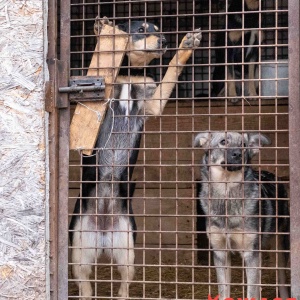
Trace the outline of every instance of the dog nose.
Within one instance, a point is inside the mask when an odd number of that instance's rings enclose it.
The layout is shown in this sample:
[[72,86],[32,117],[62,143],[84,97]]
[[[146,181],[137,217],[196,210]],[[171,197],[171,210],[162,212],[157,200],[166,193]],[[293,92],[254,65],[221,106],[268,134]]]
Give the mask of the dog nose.
[[228,164],[232,164],[241,163],[242,159],[242,150],[238,148],[234,148],[232,149],[228,149],[227,154],[227,162]]
[[242,150],[237,148],[232,148],[234,149],[228,149],[227,152],[227,164],[230,165],[235,165],[233,166],[227,166],[227,170],[230,171],[237,171],[241,169],[242,159]]
[[237,159],[242,157],[242,153],[241,149],[232,149],[231,155],[232,157]]
[[164,37],[162,38],[161,39],[161,47],[164,48],[167,46],[167,41]]

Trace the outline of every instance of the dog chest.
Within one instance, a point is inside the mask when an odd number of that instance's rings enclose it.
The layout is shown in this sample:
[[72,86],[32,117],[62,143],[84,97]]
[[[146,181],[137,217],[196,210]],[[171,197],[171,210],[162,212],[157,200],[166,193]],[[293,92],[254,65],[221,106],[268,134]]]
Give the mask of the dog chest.
[[237,184],[234,186],[228,183],[223,183],[203,183],[202,190],[200,194],[200,198],[201,204],[206,214],[209,215],[210,222],[218,227],[233,229],[241,227],[242,224],[247,227],[257,227],[257,220],[246,216],[257,214],[257,201],[256,199],[257,195],[256,191],[249,192],[251,190],[247,184]]
[[219,166],[213,166],[211,167],[210,168],[210,181],[211,179],[213,185],[213,189],[220,190],[221,193],[225,191],[229,192],[230,190],[235,188],[239,186],[241,183],[243,179],[243,173],[240,171],[233,172],[227,171],[223,168]]
[[153,78],[145,76],[118,76],[114,90],[114,98],[117,99],[123,100],[124,105],[126,105],[126,101],[131,100],[138,101],[139,107],[141,110],[143,107],[142,101],[146,99],[150,99],[153,95],[156,89],[156,85]]

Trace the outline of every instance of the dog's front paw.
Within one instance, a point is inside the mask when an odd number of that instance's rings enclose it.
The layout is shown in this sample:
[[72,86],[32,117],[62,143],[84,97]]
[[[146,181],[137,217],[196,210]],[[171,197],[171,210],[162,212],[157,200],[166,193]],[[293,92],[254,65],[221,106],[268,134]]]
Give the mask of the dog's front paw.
[[202,37],[201,29],[199,28],[193,33],[187,33],[184,37],[179,46],[178,52],[177,53],[177,57],[174,57],[170,63],[170,65],[177,65],[178,67],[178,64],[184,65],[190,57],[192,55],[193,49],[194,48],[199,46],[201,41]]
[[231,103],[236,104],[242,99],[239,98],[231,98],[229,99]]
[[94,31],[95,35],[99,35],[101,32],[102,28],[106,25],[112,26],[113,23],[106,17],[100,18],[98,15],[95,20],[94,27]]
[[247,99],[251,101],[252,100],[257,100],[258,96],[257,92],[255,91],[257,90],[252,90],[254,91],[250,91]]
[[185,48],[191,48],[198,47],[200,44],[202,37],[202,33],[200,28],[198,29],[196,29],[194,33],[187,33],[184,40],[183,41],[182,47]]

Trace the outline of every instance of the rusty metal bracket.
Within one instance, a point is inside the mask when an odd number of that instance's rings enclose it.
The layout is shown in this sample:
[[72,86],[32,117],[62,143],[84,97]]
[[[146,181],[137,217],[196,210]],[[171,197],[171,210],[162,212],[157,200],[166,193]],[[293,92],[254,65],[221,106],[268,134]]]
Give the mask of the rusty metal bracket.
[[60,93],[69,93],[69,101],[96,101],[103,100],[105,96],[105,82],[103,77],[87,76],[89,77],[73,77],[69,82],[69,87],[60,87],[59,90]]

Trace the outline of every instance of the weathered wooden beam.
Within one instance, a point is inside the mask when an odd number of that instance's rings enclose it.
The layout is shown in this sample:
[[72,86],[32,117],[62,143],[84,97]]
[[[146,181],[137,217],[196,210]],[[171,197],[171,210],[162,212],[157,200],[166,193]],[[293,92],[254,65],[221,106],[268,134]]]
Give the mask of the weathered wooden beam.
[[[87,76],[101,76],[105,78],[105,101],[90,101],[77,104],[70,126],[70,149],[77,150],[82,149],[84,154],[91,155],[97,139],[100,128],[104,118],[107,107],[108,99],[112,98],[113,88],[113,84],[118,74],[121,63],[127,47],[128,39],[128,35],[124,32],[115,27],[111,26],[108,22],[106,23],[101,20],[96,20],[95,31],[99,30],[100,32],[97,43],[87,74]],[[97,28],[97,22],[101,25]]]

